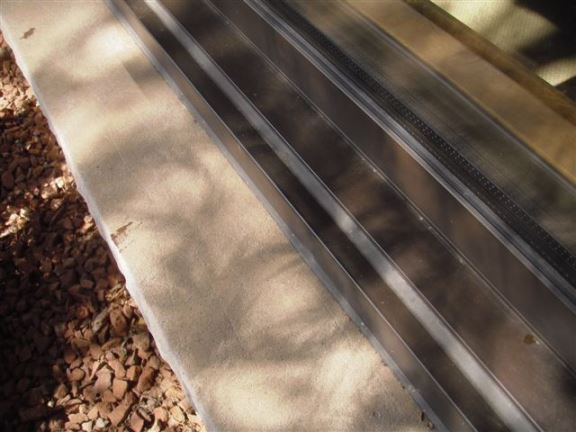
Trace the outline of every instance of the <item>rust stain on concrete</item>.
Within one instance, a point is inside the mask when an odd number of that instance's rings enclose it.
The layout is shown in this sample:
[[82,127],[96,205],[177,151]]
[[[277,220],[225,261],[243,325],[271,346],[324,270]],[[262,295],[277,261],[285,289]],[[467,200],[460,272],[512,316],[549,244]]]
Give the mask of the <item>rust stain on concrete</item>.
[[35,28],[33,27],[31,28],[25,32],[21,38],[22,39],[24,40],[27,39],[33,35],[35,31]]
[[112,240],[117,247],[120,247],[120,243],[125,239],[128,228],[133,224],[132,220],[116,230],[111,236]]

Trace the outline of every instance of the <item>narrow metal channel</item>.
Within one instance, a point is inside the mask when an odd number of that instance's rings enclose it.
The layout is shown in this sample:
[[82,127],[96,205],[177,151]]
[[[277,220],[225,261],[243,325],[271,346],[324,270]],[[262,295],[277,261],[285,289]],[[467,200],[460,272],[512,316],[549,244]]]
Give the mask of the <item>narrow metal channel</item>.
[[261,114],[245,97],[193,39],[187,36],[185,31],[163,7],[156,2],[149,2],[150,6],[177,38],[201,67],[214,81],[236,107],[262,136],[282,161],[307,189],[357,248],[372,265],[382,279],[443,349],[457,366],[489,403],[511,428],[525,431],[536,430],[531,423],[493,378],[456,336],[389,259],[384,251],[376,246],[371,238],[361,229],[353,216],[329,193],[325,190],[325,186],[310,172],[310,168],[290,148],[277,133],[275,129],[265,121]]
[[[308,98],[326,114],[380,172],[388,178],[407,199],[413,203],[422,213],[509,302],[567,362],[576,368],[576,348],[573,343],[572,329],[576,327],[576,310],[573,298],[574,287],[555,272],[538,254],[517,235],[465,185],[447,169],[384,108],[372,96],[379,93],[358,85],[333,64],[328,61],[292,27],[275,15],[264,3],[251,0],[246,2],[212,1],[299,87]],[[480,136],[476,133],[477,138],[489,142],[491,136]],[[445,94],[439,94],[437,100],[446,100]],[[484,130],[495,126],[483,123]],[[538,175],[533,173],[531,178],[540,179]],[[554,197],[558,194],[548,193]]]

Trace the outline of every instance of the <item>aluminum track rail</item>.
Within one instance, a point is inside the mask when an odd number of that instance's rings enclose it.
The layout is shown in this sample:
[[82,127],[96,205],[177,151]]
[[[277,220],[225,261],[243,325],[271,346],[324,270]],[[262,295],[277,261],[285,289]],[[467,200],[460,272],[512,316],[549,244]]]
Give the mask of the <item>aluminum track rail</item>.
[[[199,112],[233,159],[308,252],[314,264],[325,273],[381,345],[400,378],[409,382],[419,403],[439,428],[453,430],[540,430],[571,431],[576,423],[576,388],[574,338],[576,318],[570,296],[572,285],[525,239],[478,195],[470,192],[463,178],[425,144],[426,137],[410,131],[425,126],[426,111],[400,122],[388,99],[375,100],[379,93],[366,91],[367,75],[354,76],[327,47],[324,33],[313,24],[316,11],[280,2],[220,0],[171,1],[108,0],[117,14],[125,21],[170,83],[182,94],[186,103]],[[445,84],[429,78],[430,96],[447,91]],[[409,66],[424,76],[431,73],[414,61]],[[479,110],[468,111],[489,125]],[[417,113],[398,99],[399,107]],[[347,20],[354,13],[341,10]],[[486,132],[497,134],[496,126]],[[558,180],[547,176],[552,185]]]

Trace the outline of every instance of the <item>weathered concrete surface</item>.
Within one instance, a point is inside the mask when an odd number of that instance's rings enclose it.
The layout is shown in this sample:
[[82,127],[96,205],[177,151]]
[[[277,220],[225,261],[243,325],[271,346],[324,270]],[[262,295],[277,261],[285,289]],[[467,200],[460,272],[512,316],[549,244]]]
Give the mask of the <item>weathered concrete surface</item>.
[[1,1],[1,26],[35,90],[72,169],[80,189],[126,277],[128,288],[140,307],[163,355],[175,370],[210,430],[358,430],[423,431],[419,410],[369,344],[292,247],[273,220],[192,115],[182,105],[102,1]]

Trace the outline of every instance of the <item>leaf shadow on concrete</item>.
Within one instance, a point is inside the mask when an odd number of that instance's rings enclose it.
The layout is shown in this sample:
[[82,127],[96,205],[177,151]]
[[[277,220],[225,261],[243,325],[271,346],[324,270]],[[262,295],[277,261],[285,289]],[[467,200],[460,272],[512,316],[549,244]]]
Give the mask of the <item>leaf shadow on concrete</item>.
[[[84,41],[71,41],[68,47],[58,47],[80,55],[55,67],[63,85],[50,89],[64,96],[45,95],[46,102],[55,115],[67,115],[58,136],[66,142],[66,153],[82,192],[105,237],[132,222],[116,254],[131,291],[138,302],[163,353],[184,382],[191,383],[191,391],[199,408],[215,422],[234,430],[326,429],[330,425],[345,431],[354,426],[367,430],[394,423],[394,430],[419,430],[419,413],[406,393],[398,392],[400,386],[369,345],[316,278],[295,253],[272,220],[208,138],[170,92],[153,69],[131,51],[107,65],[103,63],[89,73],[81,67],[84,56],[110,38],[102,21],[90,28]],[[55,70],[49,61],[34,72],[39,81],[49,81]],[[108,81],[128,83],[112,92],[103,82],[104,75]],[[74,112],[68,108],[78,102]]]
[[[368,429],[377,427],[376,413],[384,418],[395,415],[397,430],[407,429],[419,421],[419,413],[414,409],[416,419],[406,417],[402,404],[412,404],[407,395],[404,401],[391,400],[390,388],[399,388],[392,375],[330,296],[302,262],[264,210],[211,142],[172,96],[169,101],[156,104],[154,115],[159,120],[172,117],[172,125],[129,125],[141,100],[132,100],[124,94],[121,102],[110,104],[117,119],[128,113],[123,129],[111,134],[118,143],[78,157],[78,171],[111,232],[131,220],[139,227],[128,231],[120,256],[129,272],[128,281],[133,283],[132,291],[150,321],[163,317],[162,323],[150,324],[164,351],[183,380],[194,384],[192,391],[214,421],[236,430],[246,429],[275,430],[289,428],[325,429],[327,425],[340,424],[342,430],[361,425]],[[165,84],[158,84],[156,71],[139,75],[135,84],[154,100],[166,94]]]

